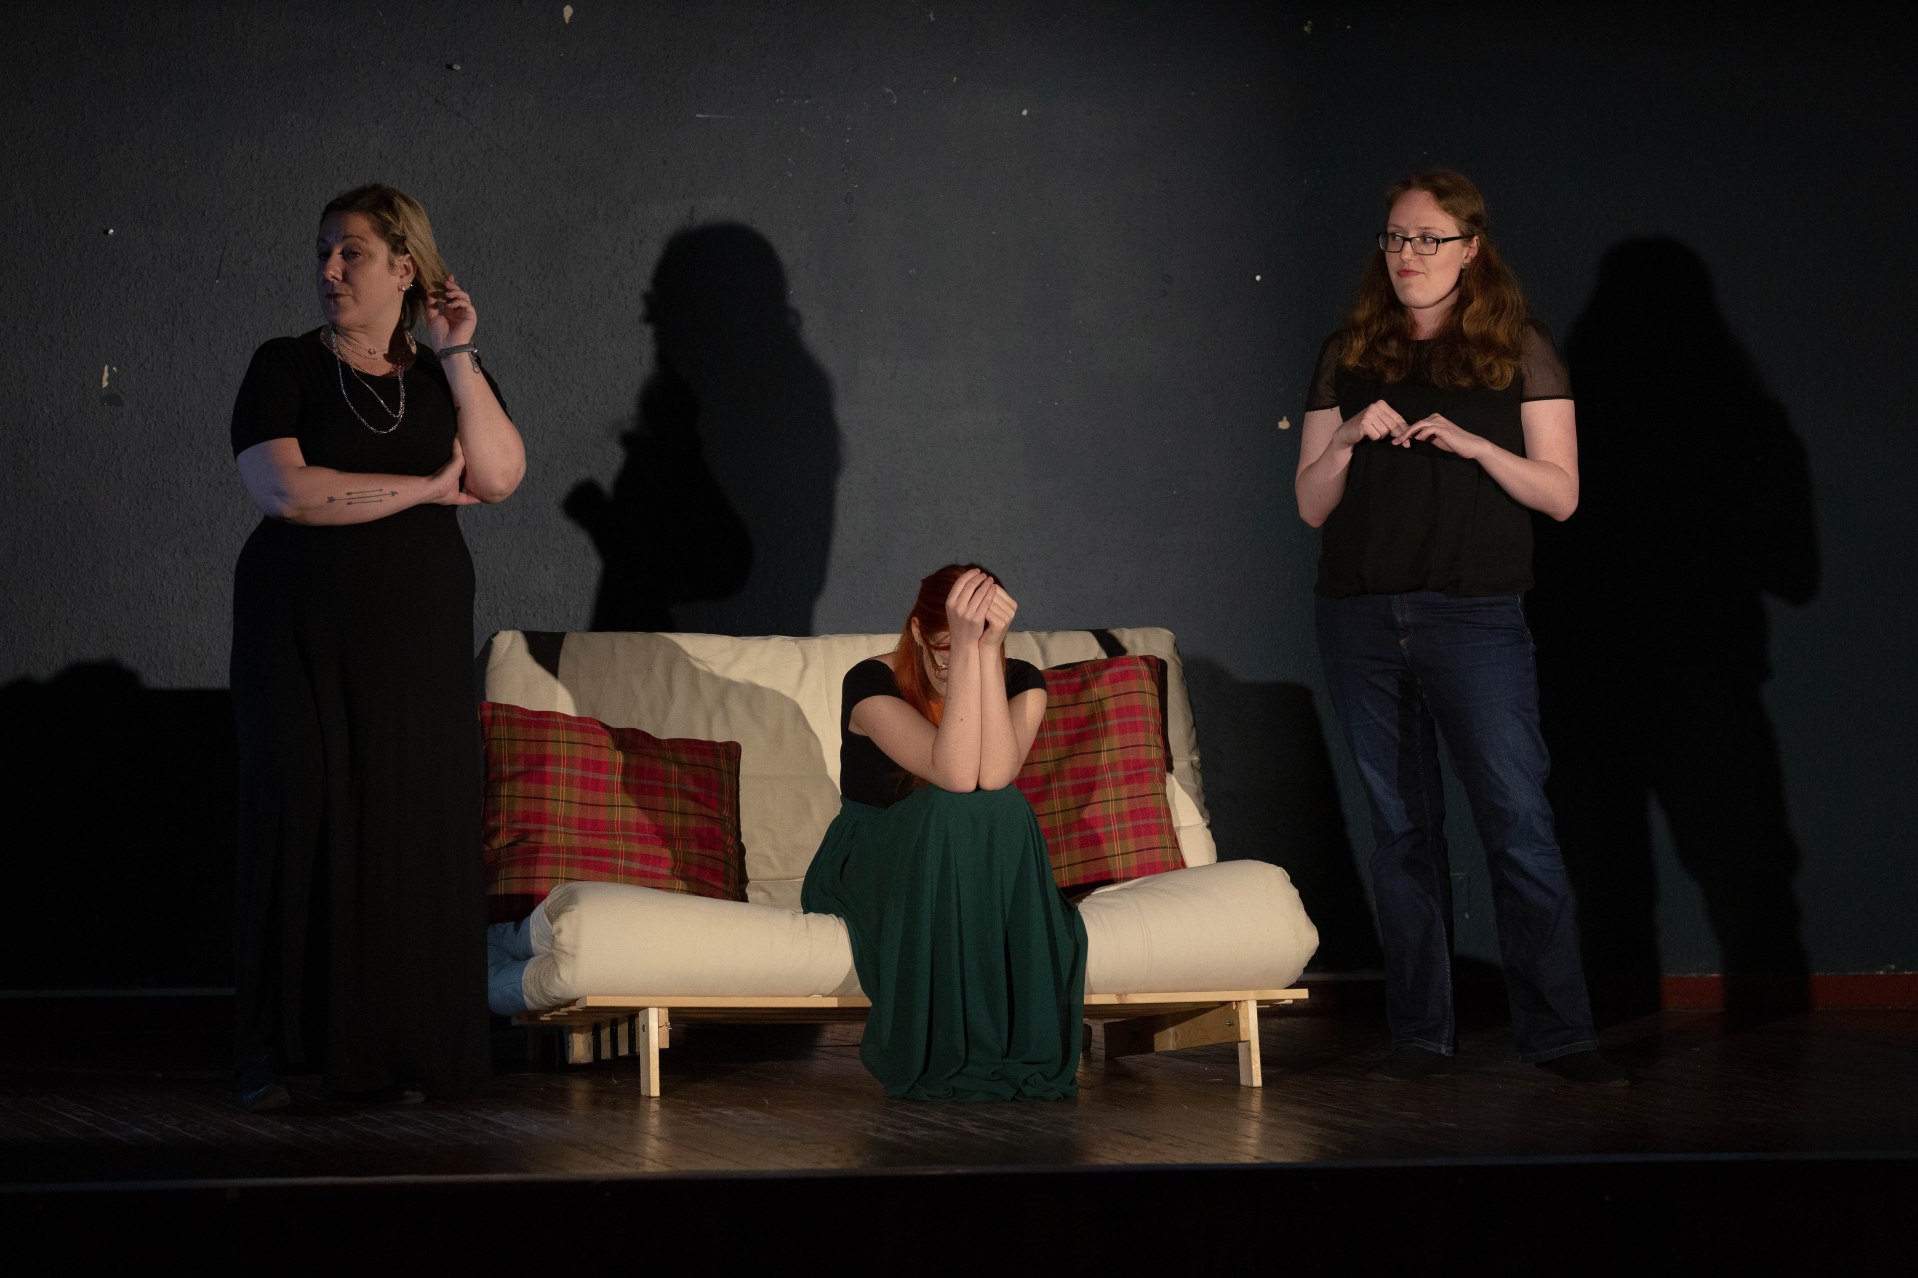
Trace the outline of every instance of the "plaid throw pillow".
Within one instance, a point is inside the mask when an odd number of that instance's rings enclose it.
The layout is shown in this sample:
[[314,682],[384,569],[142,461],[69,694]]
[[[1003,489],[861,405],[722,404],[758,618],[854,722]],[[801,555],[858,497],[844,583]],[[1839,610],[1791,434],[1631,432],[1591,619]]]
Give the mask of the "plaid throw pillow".
[[1168,759],[1162,702],[1163,661],[1153,656],[1124,656],[1046,669],[1048,708],[1017,783],[1034,809],[1047,840],[1055,881],[1064,889],[1150,875],[1185,866],[1165,791]]
[[610,727],[593,719],[487,701],[480,706],[487,761],[483,843],[490,921],[511,921],[527,915],[556,885],[575,880],[627,883],[729,900],[746,900],[738,798],[740,743],[658,738],[638,729]]

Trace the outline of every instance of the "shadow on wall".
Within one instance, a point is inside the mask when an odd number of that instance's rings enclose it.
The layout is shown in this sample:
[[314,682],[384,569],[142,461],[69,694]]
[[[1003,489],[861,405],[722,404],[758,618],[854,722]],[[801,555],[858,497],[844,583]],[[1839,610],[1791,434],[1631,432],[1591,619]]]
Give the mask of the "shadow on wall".
[[591,623],[594,630],[692,631],[732,635],[811,634],[813,607],[823,587],[833,525],[840,447],[829,379],[801,341],[782,263],[764,236],[744,225],[716,224],[682,231],[669,241],[654,271],[645,310],[654,338],[653,370],[640,390],[635,424],[620,439],[627,457],[609,493],[591,479],[576,486],[565,500],[565,512],[589,534],[604,563]]
[[8,876],[24,893],[0,935],[0,985],[13,989],[113,989],[230,986],[232,979],[232,898],[236,840],[237,745],[230,694],[225,690],[161,690],[144,687],[138,674],[115,661],[75,665],[49,680],[17,679],[0,689],[0,714],[10,744],[4,772],[14,793]]
[[1357,871],[1322,722],[1307,686],[1290,683],[1249,683],[1236,679],[1213,661],[1193,657],[1183,665],[1202,744],[1204,788],[1220,859],[1259,859],[1280,865],[1291,877],[1321,937],[1310,971],[1376,970],[1382,964],[1372,913]]
[[1619,243],[1602,261],[1595,292],[1565,346],[1577,400],[1583,495],[1579,512],[1563,525],[1539,520],[1538,581],[1529,608],[1538,647],[1544,726],[1553,761],[1551,793],[1568,870],[1578,893],[1589,980],[1600,1016],[1621,1017],[1658,1006],[1660,971],[1650,805],[1655,801],[1667,820],[1679,861],[1701,890],[1721,953],[1729,1003],[1735,1008],[1791,1008],[1808,1003],[1808,970],[1792,883],[1800,861],[1785,804],[1781,760],[1760,690],[1769,674],[1765,594],[1802,607],[1815,596],[1819,568],[1805,450],[1717,308],[1710,276],[1698,255],[1676,239],[1657,237]]

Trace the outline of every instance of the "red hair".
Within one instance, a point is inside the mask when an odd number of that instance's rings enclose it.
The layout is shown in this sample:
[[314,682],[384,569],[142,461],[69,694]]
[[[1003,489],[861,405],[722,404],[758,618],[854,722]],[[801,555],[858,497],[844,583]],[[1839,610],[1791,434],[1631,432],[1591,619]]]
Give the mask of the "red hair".
[[935,726],[940,723],[943,710],[943,698],[927,677],[913,634],[913,622],[917,621],[920,634],[927,637],[951,631],[946,602],[955,582],[965,572],[976,569],[998,579],[996,575],[976,564],[948,564],[922,579],[916,601],[901,631],[900,642],[893,655],[892,663],[902,698]]
[[[1481,193],[1462,173],[1434,168],[1403,177],[1387,191],[1388,206],[1409,191],[1424,191],[1457,223],[1462,234],[1478,238],[1478,256],[1460,271],[1456,302],[1428,343],[1426,372],[1437,386],[1459,389],[1482,387],[1498,390],[1510,385],[1519,364],[1527,313],[1521,290],[1487,233],[1487,209]],[[1385,253],[1374,251],[1348,318],[1342,366],[1393,384],[1411,372],[1416,347],[1412,314],[1398,301],[1391,284]]]

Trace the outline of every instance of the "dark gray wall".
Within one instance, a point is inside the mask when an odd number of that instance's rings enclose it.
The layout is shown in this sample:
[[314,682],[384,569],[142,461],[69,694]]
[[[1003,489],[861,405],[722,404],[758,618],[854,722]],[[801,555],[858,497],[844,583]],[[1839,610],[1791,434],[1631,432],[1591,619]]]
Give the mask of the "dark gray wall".
[[[386,179],[419,196],[482,316],[480,338],[530,446],[530,475],[512,502],[463,516],[481,573],[477,628],[575,629],[621,617],[740,632],[890,630],[919,575],[948,558],[978,557],[1012,582],[1031,628],[1161,623],[1177,632],[1190,666],[1222,846],[1291,867],[1326,933],[1325,964],[1363,967],[1372,949],[1353,857],[1365,816],[1319,685],[1308,603],[1317,538],[1293,516],[1289,489],[1306,367],[1357,278],[1384,184],[1406,168],[1447,162],[1475,175],[1537,311],[1564,339],[1586,310],[1608,249],[1658,235],[1697,255],[1723,317],[1808,464],[1819,580],[1802,605],[1765,602],[1782,828],[1804,857],[1793,886],[1816,971],[1908,970],[1918,960],[1909,838],[1914,681],[1900,650],[1915,617],[1899,549],[1912,539],[1912,442],[1898,374],[1911,329],[1899,236],[1913,209],[1910,112],[1887,88],[1911,20],[1851,9],[1787,21],[1674,16],[1655,6],[1543,19],[1477,8],[1151,4],[574,4],[471,4],[47,6],[14,14],[0,81],[10,143],[0,377],[17,409],[0,442],[5,623],[0,674],[16,722],[58,728],[63,751],[143,771],[148,789],[95,804],[66,841],[13,845],[14,857],[137,882],[221,890],[225,831],[189,806],[224,793],[217,730],[233,557],[253,521],[224,442],[232,392],[257,342],[316,324],[307,255],[318,206],[348,184]],[[1642,854],[1658,895],[1629,897],[1669,973],[1719,971],[1723,926],[1657,821]],[[1657,472],[1680,435],[1739,454],[1745,421],[1691,400],[1689,425],[1604,422],[1611,474]],[[1723,641],[1709,622],[1618,593],[1609,611],[1693,658]],[[1494,956],[1482,872],[1461,819],[1465,951]],[[27,798],[73,775],[41,749],[8,770]],[[125,979],[168,981],[181,967],[151,958]],[[119,829],[151,830],[134,866]]]

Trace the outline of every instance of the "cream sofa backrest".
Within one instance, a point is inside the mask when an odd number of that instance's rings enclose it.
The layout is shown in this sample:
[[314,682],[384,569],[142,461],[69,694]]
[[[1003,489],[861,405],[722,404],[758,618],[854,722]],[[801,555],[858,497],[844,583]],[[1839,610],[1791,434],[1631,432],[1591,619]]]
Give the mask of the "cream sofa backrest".
[[[741,742],[741,820],[751,901],[797,910],[805,870],[839,804],[837,785],[841,680],[852,664],[893,649],[897,635],[836,635],[801,638],[607,632],[552,634],[504,631],[493,636],[484,655],[483,695],[489,700],[580,715],[658,735]],[[1209,864],[1218,858],[1208,827],[1192,714],[1172,633],[1159,627],[1100,631],[1016,632],[1008,638],[1008,655],[1045,667],[1106,656],[1100,639],[1124,652],[1159,656],[1167,662],[1168,725],[1174,766],[1167,791],[1186,865]]]

